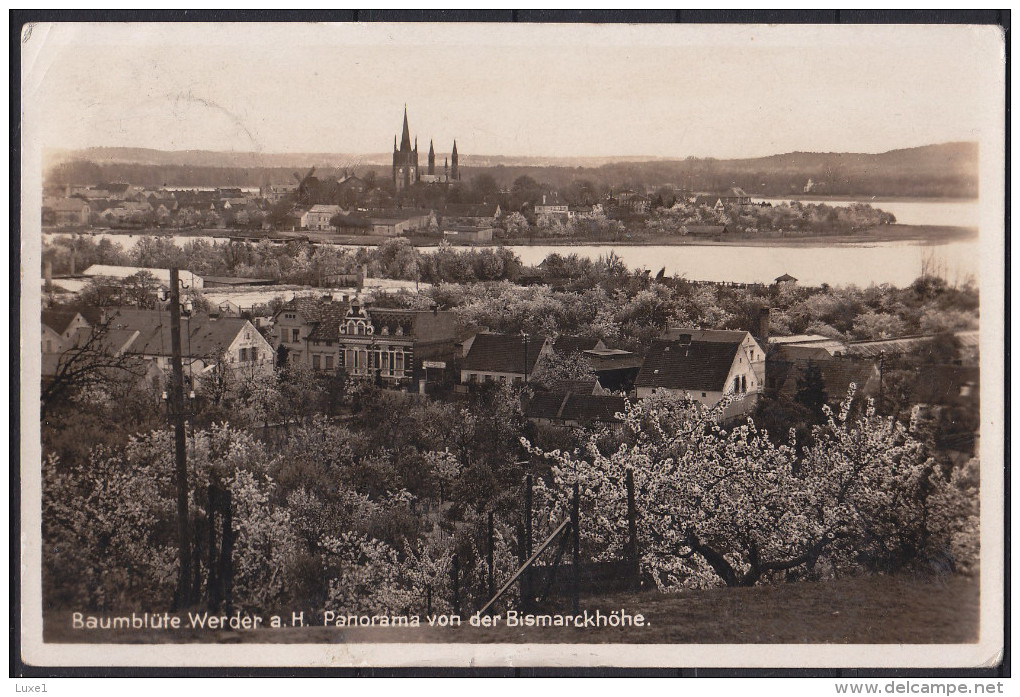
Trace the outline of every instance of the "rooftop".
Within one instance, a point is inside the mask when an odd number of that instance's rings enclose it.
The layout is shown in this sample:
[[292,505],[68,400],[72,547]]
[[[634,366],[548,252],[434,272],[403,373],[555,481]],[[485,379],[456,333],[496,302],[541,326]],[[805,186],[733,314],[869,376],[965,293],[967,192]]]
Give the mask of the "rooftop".
[[693,391],[725,391],[725,383],[739,347],[739,342],[692,340],[690,344],[668,340],[654,340],[647,353],[643,365],[635,381],[635,387],[662,388]]
[[[540,335],[528,337],[526,345],[524,335],[514,334],[499,334],[481,333],[476,335],[462,364],[462,369],[470,370],[516,374],[533,374],[541,349],[548,338]],[[525,354],[527,354],[527,364],[525,364]]]

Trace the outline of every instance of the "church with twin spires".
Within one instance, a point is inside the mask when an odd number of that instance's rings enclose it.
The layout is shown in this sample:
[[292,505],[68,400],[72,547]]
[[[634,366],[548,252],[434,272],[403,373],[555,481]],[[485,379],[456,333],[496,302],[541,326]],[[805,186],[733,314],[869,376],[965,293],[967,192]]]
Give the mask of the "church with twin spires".
[[431,183],[446,183],[460,180],[457,145],[455,141],[449,158],[445,158],[442,172],[437,172],[435,163],[436,157],[433,145],[430,139],[426,173],[421,173],[419,165],[417,137],[412,145],[409,129],[406,105],[405,106],[403,125],[399,148],[395,135],[394,144],[392,174],[395,191],[398,192],[418,182]]

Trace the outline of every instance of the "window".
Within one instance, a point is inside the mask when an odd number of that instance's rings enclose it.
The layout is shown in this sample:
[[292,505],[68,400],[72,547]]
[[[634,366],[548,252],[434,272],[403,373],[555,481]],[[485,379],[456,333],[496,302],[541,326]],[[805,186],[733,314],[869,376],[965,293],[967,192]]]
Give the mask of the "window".
[[741,387],[741,392],[746,393],[747,389],[747,381],[746,376],[742,376],[740,377]]
[[247,348],[243,348],[239,349],[239,361],[243,363],[247,361]]
[[325,355],[325,370],[334,370],[334,356],[330,355]]
[[320,357],[317,353],[312,356],[312,365],[313,369],[318,370],[320,369]]
[[707,393],[706,392],[702,392],[701,394],[702,398],[706,398],[707,397]]
[[292,329],[292,343],[296,343],[300,341],[300,329],[294,328],[296,329]]
[[733,392],[737,394],[740,390],[740,376],[735,376],[734,379]]
[[259,354],[258,349],[254,347],[249,347],[249,353],[251,362],[257,362],[259,359]]

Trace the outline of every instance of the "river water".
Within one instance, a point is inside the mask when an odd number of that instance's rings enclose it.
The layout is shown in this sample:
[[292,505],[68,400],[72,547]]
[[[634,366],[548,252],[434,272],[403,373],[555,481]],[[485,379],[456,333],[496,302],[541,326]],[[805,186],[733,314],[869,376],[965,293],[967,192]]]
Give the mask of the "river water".
[[[936,269],[950,282],[961,283],[978,275],[979,249],[977,237],[969,240],[930,244],[916,241],[897,241],[819,246],[703,245],[632,246],[619,244],[566,246],[542,245],[509,247],[528,265],[538,264],[550,253],[573,254],[594,259],[613,251],[629,269],[649,269],[653,274],[664,268],[668,276],[678,275],[693,280],[751,283],[769,283],[782,274],[790,274],[806,285],[866,285],[887,283],[898,286],[906,286],[920,275],[923,264]],[[911,225],[944,225],[976,227],[979,215],[978,203],[971,201],[891,201],[869,200],[864,202],[894,214],[899,223]],[[141,236],[97,233],[95,239],[108,237],[126,249],[132,247]],[[179,245],[198,238],[213,243],[227,243],[226,237],[178,237],[173,238]],[[849,206],[853,201],[822,200],[805,202]],[[773,204],[782,203],[781,199],[769,199]]]
[[576,254],[594,259],[613,250],[630,269],[645,268],[654,274],[664,267],[667,276],[678,275],[690,280],[750,283],[771,283],[778,275],[791,274],[803,285],[867,285],[887,283],[897,286],[907,286],[921,274],[922,262],[937,267],[949,282],[963,283],[969,277],[976,277],[978,269],[978,245],[975,240],[938,245],[924,245],[914,242],[883,242],[871,244],[811,247],[801,246],[779,247],[757,246],[630,246],[512,247],[525,264],[539,264],[549,253]]

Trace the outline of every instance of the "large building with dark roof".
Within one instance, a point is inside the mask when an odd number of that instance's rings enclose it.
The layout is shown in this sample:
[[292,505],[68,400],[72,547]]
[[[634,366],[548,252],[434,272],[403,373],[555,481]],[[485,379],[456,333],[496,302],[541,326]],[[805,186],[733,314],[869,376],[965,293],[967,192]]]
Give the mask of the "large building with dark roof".
[[749,332],[743,331],[681,329],[670,330],[663,339],[653,341],[635,381],[636,396],[643,399],[659,389],[688,396],[712,408],[728,394],[744,397],[727,410],[727,416],[747,412],[753,407],[757,396],[765,387],[765,353]]
[[465,354],[461,367],[461,383],[474,384],[490,382],[523,383],[533,374],[539,361],[553,353],[552,341],[549,337],[538,335],[480,333],[464,344]]
[[424,374],[424,361],[445,365],[459,358],[459,343],[462,337],[455,314],[448,311],[421,311],[392,308],[374,308],[356,299],[337,301],[328,296],[323,298],[297,298],[287,303],[275,316],[274,340],[283,348],[288,362],[308,366],[315,370],[332,372],[340,369],[353,376],[371,378],[389,386],[410,386]]
[[[96,348],[112,355],[131,355],[150,362],[158,370],[167,371],[171,369],[172,338],[169,312],[125,307],[60,311],[46,311],[43,316],[44,336],[43,353],[57,363],[60,355],[73,347],[85,345],[91,333],[103,326],[102,344]],[[224,365],[234,370],[266,372],[272,369],[275,355],[272,346],[248,320],[237,317],[220,317],[204,314],[182,317],[180,337],[183,363],[190,376],[197,376],[217,365]],[[44,343],[62,326],[62,343]]]
[[340,366],[351,376],[371,378],[382,384],[392,386],[412,386],[423,377],[427,362],[435,369],[444,370],[459,357],[460,330],[456,315],[450,311],[428,310],[421,311],[395,308],[375,308],[353,301],[337,327]]

